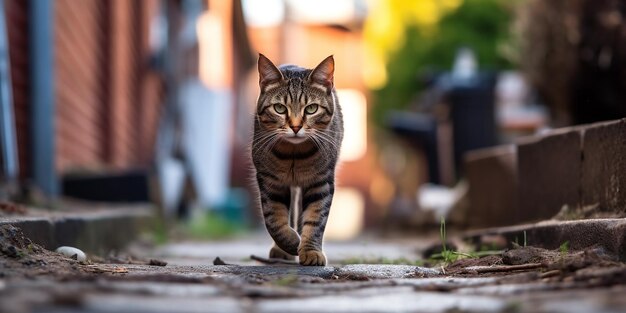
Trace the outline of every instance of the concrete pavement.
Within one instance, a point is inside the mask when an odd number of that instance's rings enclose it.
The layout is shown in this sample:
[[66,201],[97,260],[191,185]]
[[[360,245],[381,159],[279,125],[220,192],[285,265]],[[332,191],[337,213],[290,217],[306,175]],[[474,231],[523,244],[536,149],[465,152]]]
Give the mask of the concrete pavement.
[[[105,263],[83,264],[67,259],[77,270],[60,276],[48,273],[28,278],[0,278],[0,311],[7,312],[301,312],[621,312],[626,310],[626,268],[622,263],[584,257],[579,259],[568,256],[584,256],[593,252],[557,252],[550,254],[559,260],[525,270],[509,270],[517,265],[505,265],[500,257],[477,259],[446,268],[438,266],[427,268],[409,265],[373,264],[343,264],[348,260],[387,259],[391,256],[414,261],[424,244],[417,240],[383,240],[372,238],[350,242],[326,243],[326,251],[331,261],[328,267],[303,267],[296,265],[262,265],[246,258],[251,254],[266,256],[269,240],[260,236],[223,242],[191,242],[173,243],[152,249],[130,249],[141,258],[160,258],[172,262],[165,266],[152,266],[140,264],[113,264]],[[212,259],[218,256],[225,261],[239,263],[234,265],[212,265]],[[590,259],[604,265],[597,268]]]

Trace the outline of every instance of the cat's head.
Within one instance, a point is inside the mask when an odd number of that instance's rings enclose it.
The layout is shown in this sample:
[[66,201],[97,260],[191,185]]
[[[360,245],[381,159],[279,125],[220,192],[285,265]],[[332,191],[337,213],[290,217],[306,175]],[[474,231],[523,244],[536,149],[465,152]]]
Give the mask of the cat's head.
[[278,68],[266,57],[260,53],[258,63],[260,94],[257,106],[257,117],[261,127],[267,131],[274,131],[285,140],[295,144],[303,142],[317,132],[321,132],[327,129],[332,120],[336,107],[333,90],[334,61],[333,56],[329,56],[313,69],[307,69],[292,65],[284,65]]

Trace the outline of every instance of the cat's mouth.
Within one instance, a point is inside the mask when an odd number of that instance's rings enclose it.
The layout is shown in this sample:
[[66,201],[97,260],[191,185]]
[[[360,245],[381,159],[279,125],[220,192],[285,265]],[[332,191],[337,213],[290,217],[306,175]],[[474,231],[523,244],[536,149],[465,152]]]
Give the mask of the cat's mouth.
[[308,137],[307,137],[302,134],[287,134],[282,137],[285,141],[286,141],[293,144],[297,144],[302,143],[308,139]]
[[308,138],[309,137],[305,135],[304,129],[300,130],[298,133],[294,133],[290,128],[282,137],[284,140],[290,143],[294,144],[298,144],[303,142],[307,140]]
[[301,128],[296,130],[298,131],[296,132],[291,128],[287,128],[285,132],[283,133],[282,138],[286,141],[293,144],[297,144],[305,142],[308,138],[309,137],[305,134],[306,130]]

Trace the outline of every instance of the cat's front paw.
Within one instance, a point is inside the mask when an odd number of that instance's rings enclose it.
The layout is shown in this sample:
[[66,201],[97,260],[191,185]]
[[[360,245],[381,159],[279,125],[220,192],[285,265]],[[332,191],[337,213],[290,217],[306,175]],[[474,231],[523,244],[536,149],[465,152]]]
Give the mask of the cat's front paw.
[[319,250],[306,250],[304,251],[300,251],[299,254],[299,262],[301,265],[310,266],[325,266],[326,264],[326,258],[323,252]]
[[292,255],[279,248],[278,246],[274,245],[271,249],[269,253],[269,258],[281,259],[286,260],[295,260],[295,256]]

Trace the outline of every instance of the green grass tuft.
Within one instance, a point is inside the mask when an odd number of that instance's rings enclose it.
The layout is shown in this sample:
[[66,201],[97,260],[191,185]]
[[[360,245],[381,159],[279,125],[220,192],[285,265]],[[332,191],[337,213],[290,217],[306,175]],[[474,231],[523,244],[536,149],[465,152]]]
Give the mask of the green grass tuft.
[[562,256],[565,256],[569,251],[569,241],[565,241],[564,243],[560,245],[559,250]]
[[245,231],[245,227],[239,223],[234,222],[217,213],[208,211],[210,212],[203,213],[196,217],[190,220],[186,227],[186,232],[193,237],[201,239],[222,239],[232,237],[240,234]]
[[493,249],[487,250],[483,250],[476,252],[464,252],[449,250],[446,244],[447,240],[446,223],[443,217],[440,222],[440,239],[442,243],[442,251],[443,252],[431,255],[429,259],[429,263],[444,263],[445,266],[456,261],[460,259],[467,258],[478,258],[491,255],[498,255],[502,253],[502,251]]

